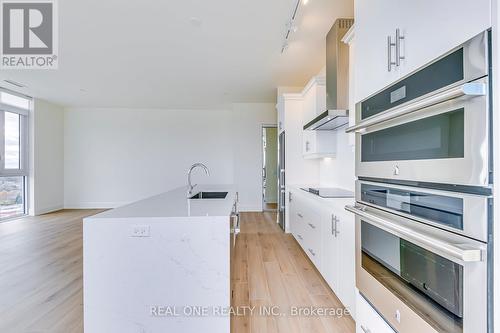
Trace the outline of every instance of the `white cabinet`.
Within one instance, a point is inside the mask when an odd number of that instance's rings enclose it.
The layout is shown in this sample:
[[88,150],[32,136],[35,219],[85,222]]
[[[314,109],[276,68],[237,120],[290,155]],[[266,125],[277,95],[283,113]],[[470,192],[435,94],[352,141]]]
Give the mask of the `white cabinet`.
[[483,31],[491,27],[491,5],[490,0],[481,0],[467,1],[445,0],[435,1],[427,0],[421,1],[404,1],[403,10],[397,12],[399,18],[398,27],[404,35],[403,48],[405,59],[402,63],[401,70],[401,75],[405,75],[417,69],[447,52]]
[[323,266],[321,271],[325,279],[344,305],[354,314],[356,301],[355,298],[356,293],[355,288],[355,224],[354,217],[346,212],[344,208],[346,204],[352,204],[352,199],[335,199],[336,203],[331,203],[329,207],[325,207],[323,213],[323,230],[322,239],[324,252],[323,259]]
[[[285,112],[284,108],[282,104],[278,103],[276,106],[277,111],[278,115],[278,133],[280,133],[284,131],[285,129]],[[281,103],[283,103],[282,101]]]
[[291,198],[289,205],[291,232],[304,251],[346,308],[349,308],[354,318],[356,305],[355,294],[355,256],[354,217],[343,210],[346,204],[352,204],[352,199],[339,199],[331,200],[327,203],[321,199],[299,190],[293,190],[289,194]]
[[326,111],[326,76],[314,76],[308,83],[302,92],[304,103],[303,120],[305,124],[312,120],[322,113]]
[[[356,68],[356,85],[355,100],[359,101],[364,99],[450,50],[483,31],[491,27],[491,9],[490,0],[462,1],[458,4],[455,0],[447,0],[433,1],[429,0],[411,1],[383,0],[356,0],[355,7],[356,41],[356,52],[355,56]],[[388,37],[392,43],[396,44],[396,32],[398,28],[404,39],[400,40],[400,55],[405,58],[400,60],[400,66],[392,65],[389,72],[389,62],[396,62],[396,45],[389,45]]]
[[371,306],[359,293],[357,293],[356,316],[356,333],[396,333],[375,310]]
[[[303,98],[303,121],[304,125],[311,121],[326,110],[326,80],[324,76],[316,76],[309,82],[302,92]],[[302,135],[303,147],[303,154],[304,158],[311,158],[334,157],[336,150],[336,137],[334,131],[318,131],[304,130]]]
[[291,192],[290,211],[290,218],[292,233],[310,259],[319,270],[322,265],[322,244],[321,239],[322,229],[321,216],[318,212],[317,207],[300,193],[298,192]]
[[303,134],[303,158],[309,158],[335,157],[336,147],[336,137],[334,131],[318,131],[304,130],[302,136]]
[[356,47],[354,59],[356,66],[355,77],[356,87],[355,91],[356,101],[364,99],[397,79],[399,75],[397,70],[388,71],[388,51],[387,40],[388,36],[393,34],[397,26],[392,13],[403,2],[396,0],[355,0],[355,11]]

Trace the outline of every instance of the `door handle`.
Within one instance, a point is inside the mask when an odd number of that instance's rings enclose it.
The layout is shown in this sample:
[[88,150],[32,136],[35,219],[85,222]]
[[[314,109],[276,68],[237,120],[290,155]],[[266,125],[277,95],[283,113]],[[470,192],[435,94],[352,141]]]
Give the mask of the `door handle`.
[[285,171],[286,170],[282,169],[280,171],[280,181],[279,179],[280,185],[279,183],[280,187],[280,188],[284,189],[284,175]]
[[360,217],[366,222],[389,233],[413,243],[429,251],[450,259],[455,262],[477,262],[482,260],[482,250],[462,244],[449,243],[440,239],[436,238],[431,235],[425,234],[401,225],[398,220],[404,221],[406,219],[395,216],[390,218],[383,216],[371,211],[367,211],[367,207],[363,206],[345,206],[346,210]]
[[405,59],[405,56],[401,55],[401,45],[402,41],[406,38],[402,35],[401,34],[399,27],[397,30],[396,28],[396,46],[395,44],[396,52],[396,66],[400,66],[400,62]]
[[399,117],[407,115],[414,112],[422,112],[427,108],[439,103],[464,96],[464,98],[473,98],[479,96],[485,96],[487,93],[487,85],[483,82],[469,82],[471,83],[466,83],[435,94],[422,100],[417,100],[407,105],[397,106],[378,116],[372,117],[346,129],[346,133],[357,132],[362,133],[370,127],[384,122],[391,121]]
[[388,64],[388,72],[391,72],[393,64],[394,66],[397,63],[392,60],[392,48],[396,46],[396,43],[392,42],[392,40],[391,36],[388,36],[387,39],[387,46],[388,58],[387,56],[388,61],[387,66]]

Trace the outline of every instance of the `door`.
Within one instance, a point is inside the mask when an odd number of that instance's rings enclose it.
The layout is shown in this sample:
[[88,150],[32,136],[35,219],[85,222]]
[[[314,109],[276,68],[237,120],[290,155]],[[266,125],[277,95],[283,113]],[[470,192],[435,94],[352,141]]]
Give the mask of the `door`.
[[278,149],[278,139],[277,135],[278,131],[276,126],[264,126],[262,132],[262,145],[263,149],[262,168],[262,189],[263,211],[276,211],[278,204]]
[[286,203],[285,205],[286,200],[285,179],[285,132],[281,132],[279,136],[278,149],[278,163],[279,175],[278,179],[279,185],[278,184],[279,192],[279,204],[278,221],[281,228],[285,231],[285,209]]

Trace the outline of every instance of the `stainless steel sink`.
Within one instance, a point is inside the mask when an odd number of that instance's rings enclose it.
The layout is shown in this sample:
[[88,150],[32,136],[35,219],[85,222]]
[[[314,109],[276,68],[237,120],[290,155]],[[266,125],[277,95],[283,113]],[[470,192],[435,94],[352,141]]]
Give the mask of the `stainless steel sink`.
[[190,197],[189,199],[225,199],[228,193],[229,192],[200,192]]

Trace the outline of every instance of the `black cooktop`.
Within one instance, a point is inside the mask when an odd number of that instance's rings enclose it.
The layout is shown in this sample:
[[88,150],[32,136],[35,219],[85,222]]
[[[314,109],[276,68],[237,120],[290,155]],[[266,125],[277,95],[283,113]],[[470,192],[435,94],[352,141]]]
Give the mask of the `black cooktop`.
[[323,198],[351,198],[355,197],[353,192],[338,188],[300,188],[305,191],[319,196]]

